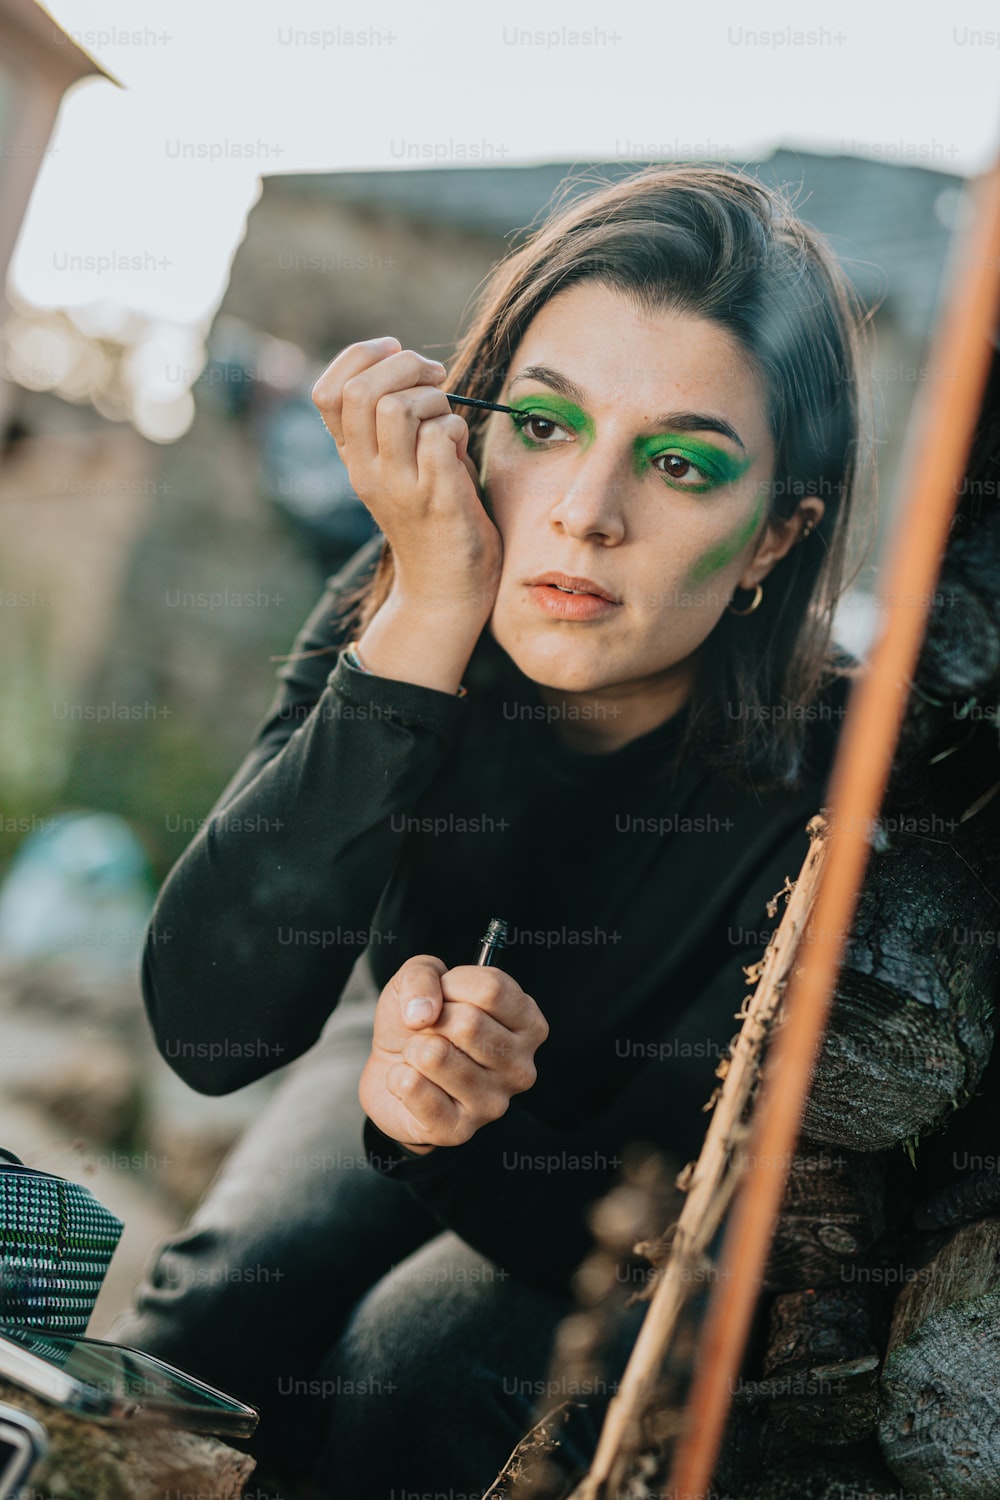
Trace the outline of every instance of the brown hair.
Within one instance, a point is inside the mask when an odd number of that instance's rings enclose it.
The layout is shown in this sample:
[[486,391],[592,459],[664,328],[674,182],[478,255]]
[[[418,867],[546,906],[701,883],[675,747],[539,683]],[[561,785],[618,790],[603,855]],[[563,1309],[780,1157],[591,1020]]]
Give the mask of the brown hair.
[[[725,611],[704,644],[679,755],[697,755],[724,775],[753,784],[797,785],[803,766],[810,706],[828,683],[855,671],[831,641],[834,607],[864,562],[848,577],[848,557],[858,528],[849,524],[861,474],[872,470],[870,405],[860,388],[860,340],[865,320],[848,281],[823,237],[798,219],[786,195],[737,170],[711,166],[653,165],[615,182],[571,177],[563,181],[546,221],[492,270],[478,295],[470,323],[448,368],[446,390],[495,401],[512,358],[532,319],[554,294],[591,278],[627,295],[643,310],[673,309],[706,317],[730,332],[763,377],[776,458],[768,509],[769,521],[788,518],[807,494],[823,498],[825,514],[807,542],[795,545],[769,572],[759,608],[743,618]],[[359,629],[363,631],[389,592],[394,574],[391,546],[384,540],[376,570],[357,597]],[[470,429],[469,454],[478,465],[486,412],[461,408]],[[561,203],[582,180],[595,190]]]

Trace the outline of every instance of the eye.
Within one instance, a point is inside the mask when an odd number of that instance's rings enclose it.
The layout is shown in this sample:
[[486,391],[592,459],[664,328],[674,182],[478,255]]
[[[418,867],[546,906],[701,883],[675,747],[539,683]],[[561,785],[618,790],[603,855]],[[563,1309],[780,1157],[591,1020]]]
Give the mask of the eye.
[[[698,490],[709,489],[716,481],[716,477],[700,467],[682,453],[674,451],[664,451],[654,456],[652,461],[662,475],[682,488]],[[664,467],[659,467],[661,459],[665,461]]]
[[515,427],[522,435],[526,441],[534,443],[539,446],[553,446],[550,440],[554,434],[560,432],[564,434],[564,440],[570,439],[572,435],[554,419],[538,413],[524,411],[512,414],[511,419]]

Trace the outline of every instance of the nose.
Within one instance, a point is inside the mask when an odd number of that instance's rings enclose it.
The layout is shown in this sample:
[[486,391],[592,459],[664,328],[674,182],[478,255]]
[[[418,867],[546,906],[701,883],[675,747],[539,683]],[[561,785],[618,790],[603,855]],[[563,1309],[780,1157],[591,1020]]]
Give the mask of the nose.
[[628,474],[627,461],[608,444],[603,450],[599,442],[594,442],[586,452],[575,455],[576,461],[554,480],[559,492],[549,511],[550,522],[572,536],[582,538],[602,537],[611,542],[621,542],[625,532],[625,492]]

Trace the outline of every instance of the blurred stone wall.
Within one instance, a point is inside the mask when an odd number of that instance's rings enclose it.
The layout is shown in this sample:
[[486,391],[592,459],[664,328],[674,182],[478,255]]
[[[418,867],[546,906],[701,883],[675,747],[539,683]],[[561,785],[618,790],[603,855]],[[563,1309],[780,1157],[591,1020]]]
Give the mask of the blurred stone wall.
[[395,207],[337,201],[324,192],[325,176],[267,179],[248,218],[245,238],[234,257],[229,284],[219,310],[220,316],[233,315],[281,339],[288,339],[326,364],[345,344],[390,333],[433,357],[448,357],[470,295],[505,250],[503,236],[434,222]]
[[[263,489],[260,472],[260,423],[281,397],[248,354],[244,361],[214,367],[195,383],[196,419],[181,440],[154,450],[155,481],[119,589],[103,658],[86,688],[89,704],[131,703],[142,716],[131,722],[87,722],[78,742],[66,793],[74,803],[117,809],[139,830],[159,876],[163,876],[244,756],[275,688],[276,656],[286,652],[321,591],[326,570],[321,559]],[[308,201],[294,214],[274,196],[255,206],[215,327],[242,322],[248,334],[268,334],[298,346],[317,371],[348,342],[392,331],[406,344],[438,352],[452,341],[468,297],[503,247],[496,239],[422,227],[362,211],[324,209]]]

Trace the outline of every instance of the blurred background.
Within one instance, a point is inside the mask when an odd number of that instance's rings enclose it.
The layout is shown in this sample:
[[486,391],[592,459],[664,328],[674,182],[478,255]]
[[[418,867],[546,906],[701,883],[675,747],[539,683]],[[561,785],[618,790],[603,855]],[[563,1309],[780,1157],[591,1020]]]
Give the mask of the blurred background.
[[918,389],[937,376],[926,360],[953,236],[969,206],[968,180],[991,163],[997,147],[997,29],[986,5],[962,7],[915,29],[850,2],[821,20],[784,6],[670,19],[641,4],[574,8],[572,23],[539,23],[526,5],[494,17],[443,4],[380,4],[360,15],[297,2],[269,21],[232,6],[146,5],[139,18],[123,4],[0,2],[0,387],[0,1142],[34,1165],[85,1181],[127,1224],[92,1331],[116,1312],[155,1240],[183,1218],[275,1078],[221,1100],[193,1095],[152,1051],[138,990],[137,959],[154,891],[241,760],[273,693],[275,668],[330,574],[375,531],[308,396],[320,371],[346,343],[384,333],[447,361],[474,290],[571,172],[615,177],[651,160],[719,160],[790,188],[804,218],[828,235],[872,317],[880,501],[873,554],[841,611],[839,639],[863,656],[876,625],[878,562],[890,527],[907,416]]

